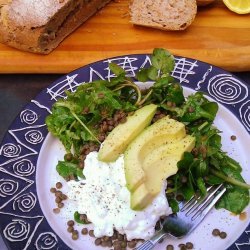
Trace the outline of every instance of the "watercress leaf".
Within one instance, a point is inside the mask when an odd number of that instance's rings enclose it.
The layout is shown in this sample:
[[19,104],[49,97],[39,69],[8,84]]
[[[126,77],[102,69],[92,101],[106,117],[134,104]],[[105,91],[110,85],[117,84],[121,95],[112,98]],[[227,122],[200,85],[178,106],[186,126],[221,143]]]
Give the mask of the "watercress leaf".
[[218,104],[215,102],[210,102],[203,104],[202,107],[203,110],[209,113],[215,118],[216,115],[218,110]]
[[149,77],[148,79],[148,69],[144,68],[143,68],[139,70],[136,75],[137,80],[141,82],[145,82],[148,81]]
[[[227,190],[220,200],[216,205],[217,208],[224,208],[236,214],[240,214],[245,208],[249,203],[250,199],[249,198],[249,191],[247,188],[243,188],[238,186],[231,185],[227,185]],[[239,171],[226,167],[221,167],[221,168],[225,175],[245,183],[245,182]]]
[[197,177],[201,177],[205,176],[208,172],[209,169],[208,168],[207,162],[205,160],[201,159],[196,161],[198,163],[195,168],[195,176]]
[[151,57],[152,66],[166,74],[166,73],[170,73],[174,68],[175,63],[173,57],[167,50],[159,48],[157,48],[153,50],[153,53]]
[[184,197],[185,200],[190,200],[191,198],[195,193],[194,189],[192,188],[194,187],[189,184],[191,183],[187,183],[187,185],[182,186],[180,189],[180,191]]
[[207,192],[204,180],[202,179],[204,178],[199,177],[197,180],[197,186],[200,191],[202,197],[204,197],[205,196]]
[[63,161],[59,161],[56,167],[56,169],[59,175],[65,178],[72,175],[76,177],[80,177],[82,178],[84,177],[82,171],[83,170],[79,171],[77,164],[70,162]]
[[206,176],[205,179],[207,184],[212,185],[218,185],[224,182],[224,180],[216,176],[210,174]]
[[153,87],[153,89],[158,89],[156,90],[155,91],[163,90],[166,86],[167,88],[168,83],[168,79],[167,77],[163,77],[158,79],[157,79],[154,84]]
[[[185,122],[192,122],[197,120],[201,118],[205,119],[209,121],[213,121],[215,117],[215,112],[214,114],[216,103],[215,105],[211,104],[211,106],[207,106],[204,104],[209,104],[210,102],[204,96],[202,92],[196,92],[195,94],[188,96],[184,105],[183,108],[184,111],[181,120]],[[211,114],[209,108],[213,111]],[[205,110],[203,107],[203,106],[206,108]]]
[[114,63],[109,63],[109,68],[116,76],[123,75],[125,76],[126,72],[125,70],[118,65]]
[[178,162],[177,165],[178,169],[181,170],[185,169],[188,170],[190,166],[193,162],[194,161],[194,157],[191,153],[187,152],[184,152],[183,159]]
[[180,84],[174,83],[176,84],[170,84],[168,88],[166,100],[172,102],[176,104],[177,106],[182,104],[183,103],[185,99],[183,94],[183,90]]
[[147,69],[147,75],[150,80],[156,80],[158,76],[158,71],[155,67],[151,66]]
[[239,163],[227,155],[225,154],[224,153],[223,158],[221,162],[221,165],[224,169],[225,172],[225,168],[229,168],[233,170],[233,171],[240,172],[242,171],[242,168]]
[[169,198],[168,201],[169,205],[171,208],[174,214],[175,213],[179,212],[179,206],[177,200],[172,198]]
[[246,189],[235,187],[232,189],[228,189],[222,197],[218,202],[215,207],[218,209],[221,208],[223,208],[230,211],[235,214],[240,214],[245,208],[249,203],[249,191]]
[[110,81],[106,81],[105,86],[109,87],[113,87],[124,82],[126,78],[125,75],[126,74],[121,74],[116,77],[112,78],[111,79]]
[[221,160],[216,157],[213,155],[211,156],[210,157],[210,163],[209,161],[210,165],[211,165],[215,167],[216,169],[220,169],[221,164]]

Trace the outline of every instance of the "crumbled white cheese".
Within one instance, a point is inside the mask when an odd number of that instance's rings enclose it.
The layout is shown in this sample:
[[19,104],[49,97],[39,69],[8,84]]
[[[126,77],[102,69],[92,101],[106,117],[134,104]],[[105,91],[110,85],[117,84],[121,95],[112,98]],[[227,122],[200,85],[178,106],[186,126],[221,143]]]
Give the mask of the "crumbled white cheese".
[[168,215],[172,213],[165,196],[165,192],[166,182],[164,184],[161,192],[145,210],[141,211],[135,211],[130,208],[130,193],[126,187],[123,155],[118,158],[114,163],[105,163],[98,160],[98,152],[91,152],[85,159],[84,175],[86,180],[68,182],[69,188],[68,197],[76,202],[77,206],[76,210],[81,214],[86,214],[89,220],[93,223],[94,229],[94,233],[96,237],[107,236],[112,236],[114,227],[120,233],[127,235],[127,239],[129,240],[137,238],[144,239],[150,238],[155,233],[155,225],[161,215]]

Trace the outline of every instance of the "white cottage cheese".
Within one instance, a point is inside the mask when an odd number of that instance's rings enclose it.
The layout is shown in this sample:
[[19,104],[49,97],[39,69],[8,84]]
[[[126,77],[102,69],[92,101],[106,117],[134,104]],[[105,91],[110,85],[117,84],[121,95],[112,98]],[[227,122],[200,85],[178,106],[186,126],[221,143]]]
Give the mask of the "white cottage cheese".
[[85,167],[83,172],[86,178],[86,180],[68,182],[69,188],[68,197],[77,202],[77,211],[82,214],[86,214],[89,220],[93,223],[94,229],[94,233],[96,237],[107,236],[112,236],[114,228],[123,234],[126,234],[128,240],[137,238],[146,239],[150,238],[154,233],[155,225],[160,216],[172,214],[171,208],[169,206],[164,192],[166,184],[163,185],[162,191],[144,211],[135,211],[130,209],[130,193],[126,187],[126,183],[124,169],[124,163],[123,156],[121,156],[113,163],[105,163],[97,160],[98,152],[91,152],[85,160]]

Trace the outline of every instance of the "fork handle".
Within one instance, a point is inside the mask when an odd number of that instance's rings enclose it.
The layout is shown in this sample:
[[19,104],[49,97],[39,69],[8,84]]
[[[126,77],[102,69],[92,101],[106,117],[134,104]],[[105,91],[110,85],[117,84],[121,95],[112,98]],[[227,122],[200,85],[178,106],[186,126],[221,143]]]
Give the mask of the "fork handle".
[[162,229],[158,231],[151,239],[146,241],[134,250],[150,250],[154,248],[158,242],[166,236],[166,231],[165,233]]

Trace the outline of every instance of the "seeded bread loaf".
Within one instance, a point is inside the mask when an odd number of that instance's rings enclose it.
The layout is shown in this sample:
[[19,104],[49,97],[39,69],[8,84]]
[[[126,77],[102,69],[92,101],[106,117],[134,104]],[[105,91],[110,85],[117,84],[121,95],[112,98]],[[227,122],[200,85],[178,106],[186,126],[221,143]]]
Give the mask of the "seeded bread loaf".
[[36,53],[48,54],[55,48],[58,46],[61,41],[97,11],[111,0],[0,0],[0,42],[19,49]]
[[131,14],[131,22],[137,25],[147,26],[165,30],[183,30],[187,28],[193,21],[196,15],[197,11],[197,7],[196,0],[133,0],[130,6]]

